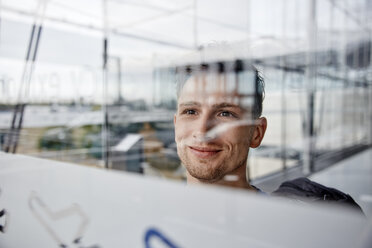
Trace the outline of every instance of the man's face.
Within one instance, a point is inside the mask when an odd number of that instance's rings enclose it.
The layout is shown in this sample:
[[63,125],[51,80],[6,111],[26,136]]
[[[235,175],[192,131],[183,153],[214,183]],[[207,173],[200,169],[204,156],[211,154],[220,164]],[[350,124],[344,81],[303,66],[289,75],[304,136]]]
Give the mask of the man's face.
[[[188,172],[193,177],[205,181],[213,182],[223,178],[223,176],[246,163],[249,148],[251,145],[251,140],[255,127],[249,124],[237,125],[225,125],[240,122],[249,118],[250,112],[239,104],[242,100],[231,82],[225,82],[218,76],[197,77],[193,76],[185,83],[178,100],[178,109],[174,118],[175,130],[175,140],[177,144],[178,155],[185,166]],[[222,132],[218,133],[211,138],[206,138],[212,129],[216,130],[216,126],[227,128]]]

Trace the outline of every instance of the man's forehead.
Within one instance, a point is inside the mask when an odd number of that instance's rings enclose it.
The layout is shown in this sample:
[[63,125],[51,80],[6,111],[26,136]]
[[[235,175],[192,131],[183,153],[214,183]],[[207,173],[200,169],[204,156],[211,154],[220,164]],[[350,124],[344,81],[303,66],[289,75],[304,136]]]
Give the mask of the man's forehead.
[[187,80],[184,85],[180,93],[178,101],[179,105],[187,103],[197,103],[205,105],[213,105],[220,104],[224,103],[228,105],[236,105],[240,107],[245,108],[250,107],[254,100],[250,97],[246,97],[240,92],[237,84],[234,80],[230,80],[227,78],[217,74],[207,74],[205,75],[194,75]]
[[206,97],[200,97],[200,95],[186,93],[182,95],[181,96],[178,101],[178,105],[184,105],[188,106],[195,105],[202,105],[215,106],[213,105],[227,106],[231,107],[232,106],[239,106],[240,108],[241,103],[237,97],[231,96],[213,95],[209,95]]
[[211,94],[230,95],[236,93],[238,90],[238,85],[226,75],[217,74],[211,73],[201,73],[196,75],[192,75],[185,83],[181,91],[181,94],[193,94],[204,95]]

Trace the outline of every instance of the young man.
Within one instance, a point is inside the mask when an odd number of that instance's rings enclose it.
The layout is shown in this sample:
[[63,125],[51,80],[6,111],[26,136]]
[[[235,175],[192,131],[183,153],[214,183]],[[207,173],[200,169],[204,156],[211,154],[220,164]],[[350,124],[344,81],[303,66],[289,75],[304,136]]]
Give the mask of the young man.
[[[267,124],[265,116],[261,118],[263,93],[263,83],[258,76],[257,71],[250,71],[245,79],[249,78],[252,80],[237,82],[239,75],[237,71],[212,70],[211,68],[201,68],[194,73],[190,73],[188,79],[179,86],[177,112],[174,117],[175,133],[178,154],[187,171],[187,181],[195,183],[210,183],[257,190],[246,181],[246,167],[249,149],[258,147],[264,136]],[[259,80],[260,95],[255,94],[254,89],[255,80]],[[252,100],[255,96],[258,100],[256,104]]]
[[[225,70],[225,66],[220,63],[213,69],[209,66],[203,65],[193,71],[187,68],[184,79],[178,84],[178,101],[177,112],[174,117],[175,135],[178,155],[187,171],[187,183],[204,183],[243,188],[255,191],[260,191],[248,183],[246,175],[248,153],[250,148],[255,148],[260,145],[266,131],[267,121],[265,117],[261,117],[263,96],[263,82],[256,69],[249,66],[247,70],[243,70],[241,61],[236,61],[233,70]],[[326,187],[311,181],[306,178],[300,178],[290,181],[284,182],[272,195],[284,197],[305,202],[335,202],[352,208],[363,214],[361,209],[351,196],[335,189]]]

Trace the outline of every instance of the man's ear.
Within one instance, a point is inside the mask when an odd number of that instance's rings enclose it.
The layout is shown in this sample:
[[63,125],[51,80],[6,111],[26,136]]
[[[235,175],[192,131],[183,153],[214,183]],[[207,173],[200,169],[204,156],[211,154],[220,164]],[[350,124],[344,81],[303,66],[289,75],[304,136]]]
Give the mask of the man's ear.
[[176,125],[176,114],[174,114],[174,125]]
[[256,120],[256,124],[254,127],[254,129],[250,145],[251,148],[257,148],[261,143],[265,133],[267,125],[267,121],[265,117],[261,117]]

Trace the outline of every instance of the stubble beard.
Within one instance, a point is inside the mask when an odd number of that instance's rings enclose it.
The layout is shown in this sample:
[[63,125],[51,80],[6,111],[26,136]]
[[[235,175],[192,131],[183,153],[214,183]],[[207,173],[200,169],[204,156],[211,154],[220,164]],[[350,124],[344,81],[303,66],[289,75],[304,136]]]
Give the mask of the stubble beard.
[[[230,172],[228,169],[228,163],[227,161],[232,159],[229,157],[225,158],[220,161],[216,161],[205,159],[191,159],[188,155],[186,151],[182,151],[178,150],[178,155],[180,158],[182,163],[185,167],[189,174],[193,177],[199,180],[204,182],[208,182],[212,183],[221,179],[228,173]],[[232,167],[231,170],[235,169],[246,163],[246,159],[241,161],[237,161],[237,164]]]
[[185,160],[184,164],[189,174],[193,177],[202,181],[211,182],[218,181],[223,175],[224,168],[224,164],[212,165],[207,163],[210,161],[195,161],[193,162]]

